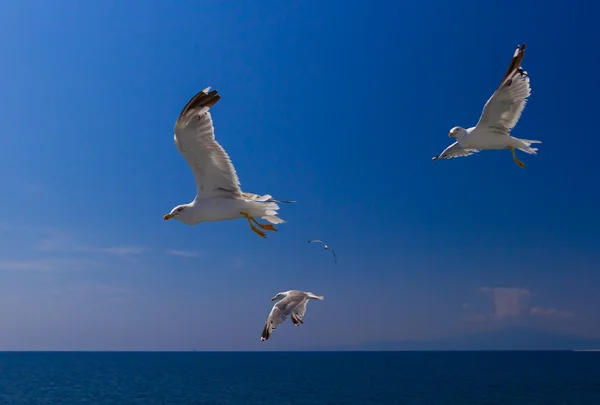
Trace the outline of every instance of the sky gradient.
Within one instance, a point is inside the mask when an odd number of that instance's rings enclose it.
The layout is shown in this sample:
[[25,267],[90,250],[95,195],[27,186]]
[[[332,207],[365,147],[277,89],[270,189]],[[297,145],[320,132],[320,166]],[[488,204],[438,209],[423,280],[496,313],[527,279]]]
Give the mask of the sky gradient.
[[[342,6],[315,1],[108,2],[42,1],[3,2],[0,15],[2,98],[0,165],[0,350],[269,350],[419,348],[510,348],[546,338],[549,346],[600,346],[600,215],[597,111],[599,90],[596,20],[600,5],[526,1],[513,8],[498,2],[463,1],[398,3],[351,0]],[[298,201],[281,207],[280,215],[286,222],[265,241],[251,232],[245,220],[189,226],[161,219],[176,205],[192,201],[196,192],[192,174],[173,144],[173,123],[189,98],[208,85],[218,90],[223,97],[212,110],[216,137],[230,155],[245,190]],[[518,154],[528,167],[519,169],[508,151],[484,152],[466,158],[430,161],[451,143],[447,132],[454,126],[472,127],[502,77],[517,44],[528,43],[523,66],[530,74],[532,93],[513,136],[543,141],[536,156]],[[310,302],[302,328],[285,323],[264,343],[259,336],[277,291],[299,289],[325,296],[324,302]],[[329,253],[307,240],[321,238],[338,252],[338,267]]]

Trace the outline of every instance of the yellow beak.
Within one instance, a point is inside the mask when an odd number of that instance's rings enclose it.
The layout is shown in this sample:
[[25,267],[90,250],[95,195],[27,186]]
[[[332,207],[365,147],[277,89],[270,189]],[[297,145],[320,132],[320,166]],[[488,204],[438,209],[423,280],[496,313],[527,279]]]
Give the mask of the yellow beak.
[[172,214],[168,214],[164,215],[164,218],[163,218],[165,221],[170,219],[174,217]]
[[274,297],[270,299],[272,300],[270,301],[274,301],[277,297]]
[[452,138],[456,135],[451,132],[447,135],[451,138]]

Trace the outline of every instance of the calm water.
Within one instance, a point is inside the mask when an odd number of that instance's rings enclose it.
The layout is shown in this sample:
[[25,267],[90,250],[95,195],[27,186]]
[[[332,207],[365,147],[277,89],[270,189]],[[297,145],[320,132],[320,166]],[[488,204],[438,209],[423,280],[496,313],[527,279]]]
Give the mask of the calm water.
[[66,404],[368,404],[452,404],[503,405],[600,404],[600,353],[552,352],[352,352],[280,353],[4,353],[0,352],[0,404]]

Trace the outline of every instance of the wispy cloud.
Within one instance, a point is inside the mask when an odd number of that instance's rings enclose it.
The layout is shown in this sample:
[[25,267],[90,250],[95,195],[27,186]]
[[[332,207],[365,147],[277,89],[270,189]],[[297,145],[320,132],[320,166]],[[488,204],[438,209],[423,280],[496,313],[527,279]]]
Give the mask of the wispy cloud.
[[149,250],[145,247],[141,246],[124,246],[102,247],[97,247],[84,246],[74,249],[77,251],[96,252],[110,254],[119,256],[140,255],[147,252]]
[[533,316],[547,318],[552,318],[556,317],[561,318],[571,318],[575,316],[574,312],[563,310],[559,310],[552,308],[546,308],[538,306],[530,308],[530,314]]
[[194,251],[180,250],[167,250],[166,253],[170,255],[178,256],[186,258],[196,258],[201,257],[202,253]]
[[496,319],[500,319],[519,316],[522,312],[528,308],[528,300],[532,293],[528,289],[522,288],[516,288],[498,287],[494,288],[486,287],[481,287],[480,290],[485,293],[491,294],[494,306],[494,315]]
[[101,267],[102,260],[98,255],[107,255],[114,256],[127,261],[136,261],[139,256],[147,252],[148,248],[141,246],[128,245],[98,246],[88,244],[68,232],[52,228],[14,227],[3,225],[0,229],[8,231],[17,238],[20,238],[29,245],[25,249],[15,253],[14,257],[10,251],[6,251],[0,259],[0,270],[27,271],[43,271],[67,269],[80,269],[94,267]]
[[106,247],[83,244],[69,233],[62,231],[52,231],[49,235],[44,238],[37,244],[36,249],[42,251],[69,252],[78,252],[101,253],[119,256],[123,257],[128,256],[134,256],[143,254],[147,252],[148,248],[141,246],[131,246],[127,245],[119,246],[110,246]]
[[569,318],[575,318],[575,313],[567,310],[563,310],[537,305],[531,305],[530,302],[535,298],[530,290],[525,288],[511,287],[482,287],[478,290],[484,293],[491,299],[493,306],[491,313],[481,309],[481,307],[475,308],[476,314],[470,314],[465,318],[465,322],[474,323],[489,321],[499,324],[505,324],[511,318],[510,324],[527,322],[527,319],[532,320],[532,318],[546,319]]

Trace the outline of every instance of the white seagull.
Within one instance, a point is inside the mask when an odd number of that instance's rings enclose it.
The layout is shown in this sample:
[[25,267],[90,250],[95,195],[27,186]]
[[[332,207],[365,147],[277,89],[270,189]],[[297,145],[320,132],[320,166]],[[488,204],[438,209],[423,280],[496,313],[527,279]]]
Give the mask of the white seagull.
[[527,98],[531,93],[529,76],[520,65],[525,53],[526,44],[517,47],[510,64],[498,88],[486,103],[479,121],[476,126],[467,129],[457,126],[452,128],[448,136],[456,138],[457,141],[444,150],[439,156],[431,158],[435,160],[441,158],[446,159],[471,155],[482,150],[494,150],[509,149],[512,153],[513,159],[518,166],[524,169],[525,165],[516,157],[515,148],[526,153],[536,155],[538,148],[531,148],[531,144],[542,142],[540,141],[515,138],[510,135],[512,129],[517,123],[526,104]]
[[[291,203],[295,201],[282,201],[273,199],[271,195],[259,195],[241,191],[239,179],[228,155],[221,145],[215,139],[213,124],[209,109],[215,105],[221,97],[216,90],[209,92],[209,86],[194,96],[183,109],[175,124],[174,135],[175,145],[191,168],[195,178],[197,194],[194,200],[190,203],[179,205],[172,209],[170,213],[164,216],[164,220],[175,219],[189,225],[195,225],[201,222],[213,222],[246,218],[252,230],[261,237],[266,238],[266,233],[254,227],[253,222],[263,230],[276,231],[273,225],[285,222],[277,216],[278,203]],[[271,224],[260,224],[255,217],[268,221]]]
[[291,315],[291,320],[296,327],[301,323],[303,324],[303,317],[306,311],[306,306],[309,300],[314,299],[319,300],[323,300],[324,296],[317,296],[310,292],[304,292],[297,290],[288,290],[290,291],[280,292],[270,300],[273,301],[280,299],[273,307],[269,315],[261,336],[261,341],[268,340],[273,331]]
[[337,264],[337,259],[335,251],[333,249],[329,248],[329,246],[322,241],[317,239],[313,240],[309,240],[308,243],[321,243],[323,246],[324,250],[330,250],[333,254],[335,264]]

